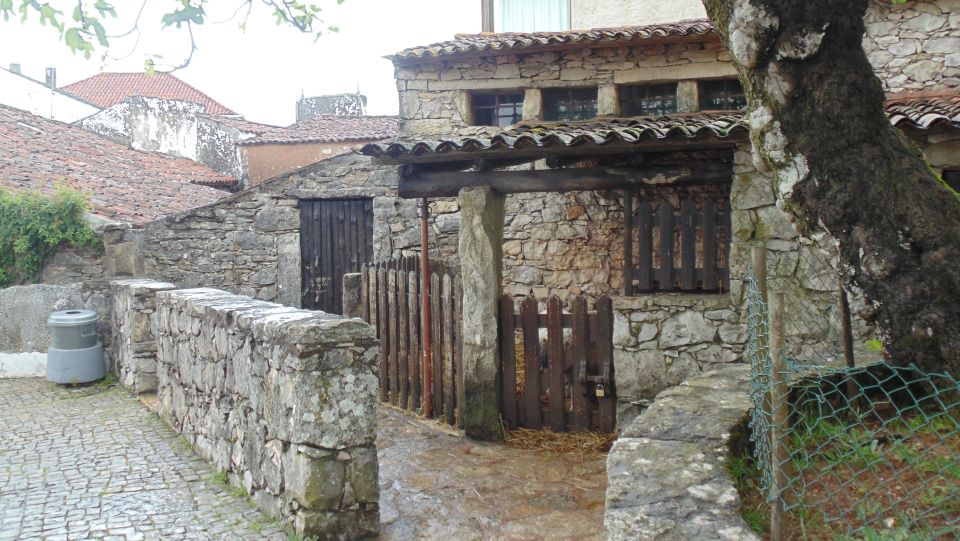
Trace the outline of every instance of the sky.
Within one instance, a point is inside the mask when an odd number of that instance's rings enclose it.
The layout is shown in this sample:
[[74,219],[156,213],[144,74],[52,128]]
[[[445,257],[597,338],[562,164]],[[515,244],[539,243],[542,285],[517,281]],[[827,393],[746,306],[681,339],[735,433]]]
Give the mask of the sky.
[[[295,122],[295,104],[299,97],[360,91],[368,97],[367,113],[372,115],[397,114],[398,101],[391,62],[382,57],[405,48],[452,39],[454,34],[480,32],[480,2],[476,0],[347,0],[338,6],[335,0],[313,0],[324,5],[324,23],[340,27],[337,33],[326,33],[317,40],[290,27],[277,27],[269,10],[258,0],[243,32],[240,28],[241,18],[219,24],[205,24],[194,31],[198,47],[190,65],[175,75],[252,121],[285,126]],[[157,69],[181,63],[190,47],[186,30],[161,29],[160,17],[178,3],[174,0],[149,0],[140,20],[141,35],[112,40],[108,58],[104,60],[97,51],[91,59],[70,52],[52,28],[41,26],[35,18],[21,25],[19,18],[0,22],[0,66],[19,63],[24,75],[43,81],[45,67],[56,67],[59,87],[105,71],[144,71],[144,59],[158,54]],[[138,0],[114,0],[119,18],[108,21],[107,32],[120,34],[130,28],[142,3]],[[208,0],[208,22],[228,19],[240,1]],[[56,6],[73,6],[73,2],[50,0]]]

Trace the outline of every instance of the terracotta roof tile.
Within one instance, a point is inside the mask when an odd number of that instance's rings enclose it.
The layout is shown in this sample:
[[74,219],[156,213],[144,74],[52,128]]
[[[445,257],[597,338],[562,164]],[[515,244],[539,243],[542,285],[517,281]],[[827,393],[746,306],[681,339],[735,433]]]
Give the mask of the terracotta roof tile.
[[397,136],[399,117],[393,116],[330,116],[322,115],[305,120],[284,128],[278,128],[264,133],[257,137],[241,142],[241,145],[300,143],[324,143],[380,140]]
[[235,180],[195,162],[131,149],[74,126],[36,116],[21,110],[0,105],[0,187],[16,190],[35,190],[50,194],[59,183],[90,194],[94,214],[117,221],[140,224],[188,209],[213,203],[229,193],[200,184],[233,184]]
[[[374,157],[408,158],[430,154],[482,152],[525,148],[574,147],[587,144],[604,145],[614,142],[633,144],[660,139],[694,139],[708,135],[724,138],[749,134],[744,112],[718,112],[686,114],[653,118],[647,117],[603,119],[582,122],[536,123],[525,123],[497,132],[467,136],[455,136],[438,139],[404,139],[366,144],[359,152]],[[893,96],[887,101],[886,112],[894,126],[927,129],[939,126],[960,128],[960,93],[934,96]]]
[[190,85],[170,74],[159,72],[152,74],[141,73],[102,73],[62,87],[62,90],[98,106],[106,108],[121,102],[128,97],[139,96],[196,102],[205,106],[205,112],[214,115],[231,115],[236,113]]
[[663,24],[582,30],[524,33],[489,33],[456,35],[455,39],[429,45],[409,48],[387,57],[397,63],[411,62],[478,52],[482,53],[513,52],[523,49],[536,49],[560,47],[570,45],[594,45],[608,43],[612,45],[621,42],[632,42],[701,36],[710,36],[717,38],[712,23],[706,19],[696,19]]

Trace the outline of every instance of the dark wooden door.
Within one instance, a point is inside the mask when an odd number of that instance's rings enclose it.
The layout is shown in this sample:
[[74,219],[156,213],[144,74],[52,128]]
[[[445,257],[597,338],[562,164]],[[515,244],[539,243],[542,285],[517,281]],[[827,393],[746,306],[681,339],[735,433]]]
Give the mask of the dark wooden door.
[[342,283],[344,274],[360,272],[362,265],[373,260],[373,242],[372,238],[373,218],[372,199],[335,199],[331,200],[301,200],[301,227],[302,295],[301,304],[304,309],[321,310],[329,313],[342,314]]

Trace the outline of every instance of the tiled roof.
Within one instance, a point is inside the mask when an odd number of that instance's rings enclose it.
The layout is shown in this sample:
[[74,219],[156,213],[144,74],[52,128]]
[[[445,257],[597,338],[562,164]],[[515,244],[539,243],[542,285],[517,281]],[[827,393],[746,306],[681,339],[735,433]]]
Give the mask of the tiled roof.
[[0,105],[0,187],[18,190],[36,190],[49,194],[60,184],[89,193],[94,214],[117,221],[140,224],[188,209],[209,204],[228,194],[223,191],[197,184],[233,184],[235,180],[194,161],[134,150],[82,129],[63,123],[42,118],[20,110]]
[[399,117],[393,116],[327,116],[323,115],[310,118],[287,127],[274,129],[240,143],[246,145],[285,143],[325,143],[380,140],[397,136]]
[[232,128],[236,129],[242,132],[253,133],[259,135],[281,127],[277,126],[253,122],[247,120],[225,116],[205,114],[200,114],[198,116],[223,125]]
[[489,33],[457,35],[453,40],[403,50],[387,58],[399,63],[478,52],[513,52],[524,49],[536,49],[572,45],[595,45],[607,43],[614,44],[695,36],[715,35],[712,23],[706,19],[697,19],[664,24],[598,29],[524,33]]
[[[741,112],[696,113],[654,118],[647,117],[603,119],[581,122],[521,124],[490,135],[452,137],[441,139],[395,140],[372,143],[363,146],[360,152],[368,156],[396,158],[459,152],[476,152],[534,148],[575,147],[587,144],[604,145],[617,142],[635,144],[651,140],[676,139],[695,139],[710,135],[722,138],[749,134],[745,114]],[[930,96],[914,95],[893,96],[887,101],[886,112],[894,126],[927,129],[939,126],[960,128],[960,94]]]
[[886,110],[891,122],[897,127],[909,127],[919,129],[929,129],[940,126],[945,127],[960,128],[960,89],[952,93],[912,94],[903,94],[890,96],[887,103]]
[[236,113],[185,82],[168,73],[157,72],[153,74],[140,73],[102,73],[62,87],[62,90],[105,109],[120,102],[130,96],[142,96],[173,100],[191,101],[204,105],[206,113],[216,115],[231,115]]

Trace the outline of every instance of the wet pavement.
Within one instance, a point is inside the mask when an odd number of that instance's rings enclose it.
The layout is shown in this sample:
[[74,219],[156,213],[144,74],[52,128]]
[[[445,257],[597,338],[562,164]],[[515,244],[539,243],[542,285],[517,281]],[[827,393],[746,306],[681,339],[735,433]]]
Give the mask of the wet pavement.
[[381,495],[381,539],[396,540],[419,539],[465,540],[494,539],[523,540],[606,539],[603,523],[604,497],[606,486],[605,456],[581,457],[574,454],[554,455],[468,440],[431,422],[420,420],[385,407],[381,412],[378,440]]

